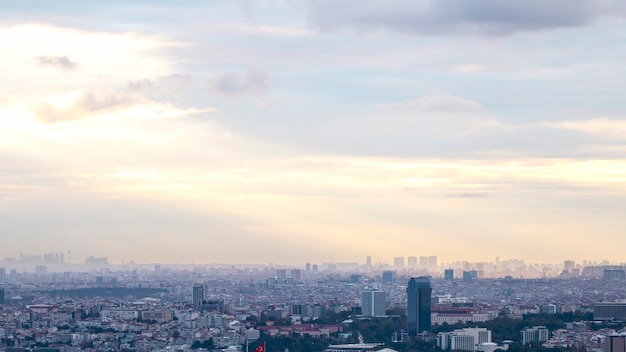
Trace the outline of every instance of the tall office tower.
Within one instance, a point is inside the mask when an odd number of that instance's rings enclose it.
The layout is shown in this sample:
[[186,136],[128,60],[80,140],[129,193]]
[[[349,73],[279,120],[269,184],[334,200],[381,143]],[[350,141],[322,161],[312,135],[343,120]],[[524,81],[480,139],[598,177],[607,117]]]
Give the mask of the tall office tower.
[[605,350],[603,351],[610,352],[626,352],[626,335],[617,333],[612,333],[606,337],[605,344]]
[[424,256],[420,256],[419,259],[419,266],[422,268],[427,268],[428,266],[428,261],[429,261],[428,257]]
[[452,269],[445,269],[444,272],[444,279],[447,281],[453,281],[454,279],[454,270]]
[[366,264],[367,266],[371,266],[372,265],[372,261],[371,256],[367,256],[366,259]]
[[381,280],[383,284],[391,284],[395,283],[395,271],[387,270],[382,272],[382,276]]
[[312,272],[316,273],[317,271],[318,273],[318,266],[317,264],[313,264],[311,268]]
[[196,311],[201,311],[203,302],[205,299],[205,292],[204,285],[201,283],[195,283],[192,288],[192,298],[193,306]]
[[395,257],[394,260],[394,266],[397,268],[403,268],[405,264],[405,262],[404,257]]
[[434,269],[436,269],[438,264],[437,261],[437,256],[430,256],[428,260],[429,260],[429,268]]
[[384,291],[380,290],[364,290],[362,293],[361,308],[362,306],[362,315],[365,316],[376,317],[380,317],[385,316],[385,295]]
[[311,265],[310,263],[306,263],[305,269],[306,267],[306,272],[310,272],[311,270]]
[[299,282],[301,281],[301,270],[299,269],[292,269],[291,272],[291,277],[294,281]]
[[421,276],[422,277],[411,278],[408,282],[406,291],[407,293],[407,329],[410,336],[415,336],[419,333],[430,330],[431,320],[431,298],[432,290],[429,277]]
[[6,283],[6,270],[3,266],[3,268],[0,268],[0,284],[2,284]]
[[279,279],[285,279],[287,276],[287,270],[285,269],[277,269],[276,272],[276,278]]
[[411,256],[407,258],[407,262],[408,266],[413,268],[417,266],[417,257]]

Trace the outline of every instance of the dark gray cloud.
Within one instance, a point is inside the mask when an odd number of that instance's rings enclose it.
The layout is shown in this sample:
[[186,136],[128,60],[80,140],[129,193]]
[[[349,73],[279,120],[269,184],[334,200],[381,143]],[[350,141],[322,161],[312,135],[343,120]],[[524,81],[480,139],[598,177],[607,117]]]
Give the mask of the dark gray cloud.
[[245,75],[237,73],[231,72],[223,74],[211,81],[211,88],[218,93],[231,96],[236,96],[250,94],[250,95],[259,96],[263,95],[267,89],[270,76],[268,72],[256,69],[249,69]]
[[35,59],[38,64],[44,66],[49,66],[57,68],[66,71],[74,71],[78,69],[80,65],[78,63],[71,61],[68,57],[64,56],[52,57],[44,56],[40,56]]
[[309,2],[309,21],[313,26],[328,30],[345,27],[361,30],[373,30],[380,29],[398,32],[412,33],[424,35],[434,35],[452,33],[465,33],[487,35],[506,35],[521,31],[542,30],[546,29],[584,26],[594,22],[604,16],[626,14],[626,4],[618,0],[537,0],[515,1],[485,0],[398,0],[390,1],[356,0],[338,1],[323,0]]

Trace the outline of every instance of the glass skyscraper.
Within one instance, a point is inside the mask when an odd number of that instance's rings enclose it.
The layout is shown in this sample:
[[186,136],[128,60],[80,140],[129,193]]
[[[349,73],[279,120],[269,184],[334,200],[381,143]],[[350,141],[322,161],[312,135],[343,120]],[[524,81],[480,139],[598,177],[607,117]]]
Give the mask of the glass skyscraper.
[[407,329],[410,336],[415,336],[419,333],[430,330],[431,322],[431,297],[432,289],[430,283],[430,277],[423,276],[412,278],[408,281],[406,292],[407,292]]

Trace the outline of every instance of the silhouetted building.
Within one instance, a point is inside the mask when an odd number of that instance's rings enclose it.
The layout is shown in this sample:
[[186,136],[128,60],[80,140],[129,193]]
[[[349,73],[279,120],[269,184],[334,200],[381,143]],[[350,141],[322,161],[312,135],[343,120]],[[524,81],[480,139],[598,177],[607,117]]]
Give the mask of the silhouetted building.
[[445,269],[444,272],[444,279],[447,281],[453,281],[454,279],[454,270],[452,269]]
[[408,282],[406,291],[407,293],[407,329],[410,336],[415,336],[419,333],[430,330],[431,322],[431,299],[432,289],[430,283],[430,278],[422,276],[423,277],[411,278]]
[[0,288],[0,305],[4,305],[5,303],[5,292],[3,288]]

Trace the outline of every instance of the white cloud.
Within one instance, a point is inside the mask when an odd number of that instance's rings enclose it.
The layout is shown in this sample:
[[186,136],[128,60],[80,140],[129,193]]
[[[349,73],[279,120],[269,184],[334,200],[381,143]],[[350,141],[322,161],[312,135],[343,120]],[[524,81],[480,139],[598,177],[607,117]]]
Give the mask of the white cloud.
[[551,128],[569,130],[593,136],[615,139],[626,139],[626,120],[603,118],[574,121],[565,121],[545,122],[544,125]]
[[484,113],[485,109],[477,102],[472,100],[456,96],[434,94],[425,96],[419,98],[397,103],[388,103],[376,105],[381,109],[385,110],[400,111],[398,110],[431,113]]

